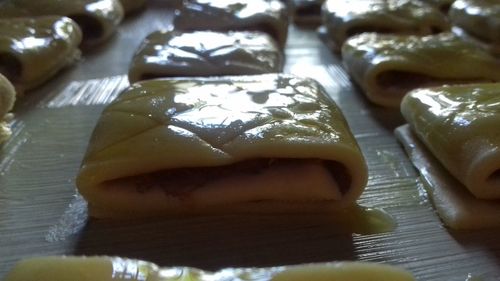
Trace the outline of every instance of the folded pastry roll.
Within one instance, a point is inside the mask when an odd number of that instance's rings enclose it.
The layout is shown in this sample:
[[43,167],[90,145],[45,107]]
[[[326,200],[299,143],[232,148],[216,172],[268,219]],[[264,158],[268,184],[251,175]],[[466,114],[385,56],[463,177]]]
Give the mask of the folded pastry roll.
[[293,11],[294,21],[299,24],[305,24],[318,25],[322,23],[321,14],[322,6],[325,0],[293,0]]
[[7,275],[5,281],[30,281],[34,280],[41,281],[86,281],[91,280],[95,281],[114,280],[143,281],[163,281],[186,280],[196,281],[209,280],[215,281],[232,280],[251,281],[255,280],[264,281],[306,280],[311,281],[329,280],[346,281],[354,280],[359,281],[379,280],[388,281],[411,281],[415,280],[410,272],[395,266],[364,262],[344,262],[309,264],[266,268],[226,268],[216,272],[211,272],[189,267],[178,267],[160,268],[155,264],[144,261],[124,258],[100,256],[96,257],[49,257],[30,258],[19,262]]
[[77,22],[83,32],[83,44],[87,46],[93,46],[101,43],[110,37],[115,31],[118,25],[122,20],[124,12],[119,0],[39,0],[35,1],[29,0],[5,0],[0,3],[0,18],[15,17],[23,16],[27,17],[49,15],[67,16]]
[[144,41],[135,54],[129,72],[129,82],[161,77],[182,76],[209,76],[255,74],[281,72],[283,63],[283,56],[278,46],[268,34],[260,32],[213,32],[209,31],[187,32],[172,31],[166,32],[157,31],[151,34]]
[[449,30],[449,25],[444,15],[435,7],[422,2],[409,0],[327,0],[323,7],[323,17],[329,39],[333,41],[335,51],[339,51],[343,43],[349,38],[357,34],[368,32],[388,33],[412,35],[428,35],[438,33]]
[[[425,158],[418,156],[414,158],[429,189],[439,213],[447,225],[454,228],[476,228],[486,226],[500,226],[500,83],[481,84],[450,86],[416,90],[407,95],[402,101],[401,108],[403,115],[408,122],[415,138],[409,133],[399,132],[400,138],[406,143],[410,150],[417,149],[416,141],[424,144],[420,150],[427,150],[434,156],[426,156],[425,151],[421,153]],[[438,165],[427,164],[422,159],[429,159]],[[441,164],[446,171],[440,169]]]
[[9,113],[12,109],[15,103],[16,93],[11,83],[0,73],[0,145],[9,138],[11,134],[11,131],[6,119],[10,118],[9,117]]
[[453,24],[460,28],[459,35],[463,35],[463,37],[485,48],[494,54],[500,56],[500,2],[493,0],[486,1],[484,0],[458,0],[453,3],[449,12],[449,17]]
[[266,75],[152,80],[136,83],[122,93],[103,113],[93,134],[77,180],[78,189],[88,202],[91,215],[98,217],[151,216],[181,213],[242,213],[323,212],[352,205],[362,192],[367,182],[367,169],[362,155],[341,113],[334,103],[327,99],[321,86],[313,80],[284,75],[270,74]]
[[397,107],[405,94],[411,90],[422,87],[437,86],[447,84],[457,84],[500,81],[500,61],[495,59],[491,54],[473,45],[462,40],[450,33],[446,33],[424,37],[388,35],[369,33],[365,33],[347,40],[342,49],[342,56],[344,64],[355,82],[358,83],[370,101],[379,105]]
[[32,89],[43,83],[52,77],[64,67],[72,63],[79,58],[80,53],[78,46],[81,41],[81,31],[77,24],[69,18],[57,16],[42,16],[44,17],[24,18],[18,18],[0,19],[0,72],[8,78],[16,87],[20,91]]
[[284,46],[286,42],[288,30],[288,25],[287,10],[283,3],[278,0],[184,0],[182,7],[176,11],[174,18],[174,25],[176,29],[191,31],[200,30],[228,31],[233,30],[239,30],[260,31],[268,33],[276,40],[280,47]]

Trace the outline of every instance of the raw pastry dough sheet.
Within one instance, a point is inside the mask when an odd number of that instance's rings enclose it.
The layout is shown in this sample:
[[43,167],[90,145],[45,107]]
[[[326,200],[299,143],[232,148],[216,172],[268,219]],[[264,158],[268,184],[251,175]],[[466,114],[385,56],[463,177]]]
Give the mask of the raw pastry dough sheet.
[[192,266],[213,270],[223,267],[276,266],[276,265],[343,260],[357,260],[383,262],[402,266],[413,272],[419,281],[465,280],[469,274],[480,277],[485,281],[500,280],[500,243],[498,230],[454,232],[443,227],[431,204],[421,194],[417,173],[393,134],[393,130],[404,122],[399,112],[373,106],[351,83],[338,57],[332,55],[313,30],[304,30],[291,27],[286,52],[285,72],[317,79],[342,109],[366,158],[370,172],[369,185],[358,202],[364,206],[384,209],[398,224],[393,232],[368,235],[361,235],[335,224],[335,218],[314,215],[290,216],[216,216],[163,219],[112,221],[87,220],[86,202],[76,195],[74,180],[93,128],[105,104],[109,103],[128,83],[125,75],[134,50],[143,38],[134,37],[133,32],[145,35],[158,28],[168,27],[172,15],[164,1],[150,0],[146,10],[125,20],[118,33],[109,44],[91,53],[84,53],[82,61],[18,103],[13,128],[13,136],[0,151],[0,279],[20,258],[37,255],[84,254],[102,254],[124,256],[149,260],[163,266]]

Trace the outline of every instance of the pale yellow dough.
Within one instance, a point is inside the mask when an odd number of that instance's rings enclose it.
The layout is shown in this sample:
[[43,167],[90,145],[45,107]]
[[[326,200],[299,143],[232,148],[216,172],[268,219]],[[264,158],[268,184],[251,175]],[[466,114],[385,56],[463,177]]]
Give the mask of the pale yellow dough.
[[[288,75],[269,74],[265,75],[151,80],[134,84],[105,109],[95,130],[77,180],[78,189],[88,202],[91,215],[101,217],[153,216],[184,213],[195,214],[239,212],[249,213],[320,212],[351,206],[363,191],[367,180],[367,171],[363,156],[340,111],[316,81]],[[203,180],[193,183],[192,178]]]
[[[500,83],[481,84],[450,86],[416,90],[408,94],[402,101],[401,110],[415,135],[425,146],[435,159],[421,151],[423,146],[417,146],[412,135],[402,131],[398,134],[412,154],[423,155],[413,158],[427,184],[436,206],[445,223],[454,228],[474,228],[500,225],[500,153],[500,93]],[[436,166],[427,165],[421,158],[429,159],[435,162]],[[444,166],[447,172],[439,166]]]
[[343,62],[352,78],[361,88],[369,100],[376,104],[391,107],[399,107],[402,98],[410,91],[417,88],[455,84],[490,82],[500,81],[500,61],[484,50],[464,41],[451,33],[445,33],[427,36],[412,36],[365,33],[353,37],[347,40],[342,49],[342,56]]
[[157,265],[149,262],[115,257],[39,257],[29,259],[19,262],[7,276],[4,281],[113,281],[121,280],[134,281],[201,281],[205,280],[218,281],[238,280],[245,281],[257,280],[262,281],[353,281],[415,281],[411,273],[401,268],[394,266],[364,262],[342,262],[275,267],[271,268],[228,268],[213,272],[205,271],[194,268],[182,267],[161,268]]

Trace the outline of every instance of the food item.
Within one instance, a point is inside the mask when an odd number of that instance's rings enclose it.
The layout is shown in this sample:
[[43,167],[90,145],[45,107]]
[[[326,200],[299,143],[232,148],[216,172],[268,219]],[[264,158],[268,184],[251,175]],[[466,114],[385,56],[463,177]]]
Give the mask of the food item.
[[[415,90],[406,96],[401,105],[403,115],[410,125],[411,131],[400,129],[399,136],[403,141],[416,163],[427,186],[436,207],[445,224],[453,228],[477,228],[489,226],[500,226],[500,156],[500,83],[449,86]],[[424,145],[418,146],[419,141]]]
[[491,54],[473,45],[462,40],[450,33],[422,37],[414,36],[403,36],[366,33],[350,38],[343,47],[342,56],[344,64],[350,73],[354,81],[359,84],[370,101],[379,105],[397,107],[405,94],[411,90],[422,87],[438,86],[446,84],[456,84],[500,81],[500,61],[495,59]]
[[305,280],[312,281],[327,280],[349,281],[353,280],[360,281],[413,281],[414,279],[411,273],[401,268],[393,266],[366,262],[343,262],[311,264],[265,268],[226,268],[216,272],[211,272],[189,267],[178,267],[160,268],[155,264],[145,261],[114,257],[98,256],[100,257],[37,257],[24,260],[18,263],[7,276],[5,281],[85,281],[123,280],[140,281],[144,280],[153,281],[165,281],[184,280],[199,281],[203,280],[224,281],[238,280],[243,281],[250,281],[254,280],[265,281]]
[[213,32],[209,31],[187,32],[172,31],[166,32],[158,31],[151,34],[146,38],[134,56],[129,72],[129,78],[130,82],[153,78],[177,76],[208,76],[254,74],[281,72],[283,61],[283,55],[273,39],[265,33],[257,32]]
[[329,0],[325,3],[323,11],[324,23],[327,29],[328,38],[334,42],[334,50],[339,51],[345,41],[352,36],[365,32],[389,33],[394,34],[419,35],[428,35],[438,33],[449,30],[449,25],[445,17],[439,10],[432,6],[418,1],[406,0]]
[[301,79],[291,75],[268,74],[264,75],[149,80],[133,84],[104,110],[92,137],[77,180],[78,189],[88,202],[91,216],[103,217],[153,216],[186,213],[194,214],[219,213],[254,213],[323,212],[351,206],[363,191],[367,181],[367,168],[363,157],[339,109],[327,98],[321,86],[312,79]]
[[81,31],[77,24],[69,18],[57,16],[42,16],[44,17],[26,18],[18,18],[0,19],[0,72],[8,78],[15,86],[19,93],[34,88],[45,82],[66,66],[72,63],[79,58],[80,53],[78,46],[81,41]]
[[11,135],[11,131],[6,119],[9,119],[10,115],[9,113],[12,109],[15,103],[16,93],[11,83],[0,73],[0,144],[6,141]]
[[317,25],[321,24],[321,9],[323,4],[326,0],[293,0],[294,21],[299,24],[311,24]]
[[286,42],[288,30],[288,22],[286,9],[283,3],[278,0],[190,0],[184,2],[181,8],[177,10],[174,19],[174,25],[176,29],[191,31],[203,30],[226,31],[235,30],[260,31],[268,33],[276,40],[280,47],[284,46]]
[[457,33],[463,37],[483,47],[492,53],[500,56],[500,2],[495,0],[458,0],[453,3],[449,12],[449,17],[453,24],[457,26]]
[[118,0],[39,0],[35,1],[29,0],[5,0],[0,2],[0,18],[27,17],[50,15],[66,16],[78,23],[83,33],[83,45],[88,46],[95,46],[105,41],[114,33],[124,14],[122,6]]
[[438,8],[444,13],[446,14],[451,6],[455,0],[422,0],[422,1],[430,4]]
[[122,3],[123,9],[126,15],[136,12],[139,10],[143,9],[146,5],[146,0],[120,0],[121,5]]

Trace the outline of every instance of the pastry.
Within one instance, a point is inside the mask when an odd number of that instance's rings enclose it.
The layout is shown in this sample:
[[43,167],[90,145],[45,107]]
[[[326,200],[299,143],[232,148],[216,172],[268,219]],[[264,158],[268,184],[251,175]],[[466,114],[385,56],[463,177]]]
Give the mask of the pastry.
[[449,84],[457,84],[500,81],[500,61],[495,59],[491,54],[469,43],[464,41],[450,33],[445,33],[423,37],[413,36],[389,35],[366,33],[354,37],[346,41],[342,49],[342,56],[343,62],[354,81],[360,86],[370,101],[383,106],[398,107],[403,96],[412,89]]
[[367,181],[367,168],[363,157],[341,113],[334,103],[328,99],[321,86],[313,80],[278,74],[265,75],[149,80],[133,84],[105,109],[95,129],[76,182],[79,191],[88,202],[90,214],[95,217],[157,216],[175,214],[321,212],[352,206],[363,191]]
[[40,257],[30,258],[19,262],[6,277],[5,281],[91,281],[117,280],[140,281],[166,281],[183,280],[200,281],[204,280],[219,281],[229,281],[233,280],[246,281],[277,281],[306,280],[311,281],[330,280],[347,281],[351,280],[362,281],[411,281],[415,280],[410,272],[395,266],[364,262],[337,262],[274,267],[270,268],[226,268],[215,272],[211,272],[189,267],[177,267],[161,268],[155,264],[145,261],[113,257],[97,256],[99,257]]
[[461,35],[464,38],[485,48],[495,55],[500,56],[500,1],[494,0],[457,0],[452,5],[449,12],[450,21],[457,27],[457,34]]
[[322,6],[325,0],[293,0],[293,12],[294,22],[298,24],[311,25],[318,25],[322,23],[321,14]]
[[11,83],[0,73],[0,145],[4,142],[10,137],[11,133],[10,126],[9,128],[8,120],[10,116],[9,112],[11,111],[14,105],[16,97],[16,93]]
[[419,89],[411,92],[402,101],[401,110],[409,125],[406,129],[399,129],[398,135],[405,145],[421,174],[425,184],[440,216],[448,227],[461,229],[500,226],[500,82],[468,85],[448,86],[426,89]]
[[18,92],[35,88],[51,78],[64,67],[69,65],[79,58],[80,53],[78,46],[81,41],[81,31],[77,24],[69,18],[57,16],[42,16],[31,18],[16,18],[0,19],[0,72],[8,78],[15,86]]
[[333,46],[335,51],[339,51],[345,41],[349,38],[360,33],[369,32],[414,35],[427,35],[434,34],[449,30],[450,28],[445,16],[438,9],[431,5],[417,1],[406,0],[329,0],[325,4],[323,10],[324,25],[326,26],[328,39],[333,41]]
[[288,30],[288,26],[287,11],[285,5],[278,0],[185,0],[181,8],[176,10],[174,18],[174,25],[176,29],[191,31],[203,30],[226,31],[235,30],[260,31],[268,33],[276,40],[280,47],[284,46],[286,42]]
[[283,56],[278,46],[268,34],[260,32],[215,32],[209,31],[187,32],[172,31],[164,32],[158,31],[149,35],[135,53],[129,72],[129,78],[130,82],[153,78],[179,76],[209,76],[255,74],[281,72],[283,63]]
[[115,32],[118,25],[122,20],[124,12],[119,0],[39,0],[35,1],[29,0],[5,0],[0,2],[0,18],[21,17],[28,17],[48,15],[56,15],[69,17],[78,23],[83,33],[83,44],[86,46],[94,46],[103,42],[111,36]]

